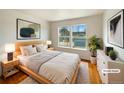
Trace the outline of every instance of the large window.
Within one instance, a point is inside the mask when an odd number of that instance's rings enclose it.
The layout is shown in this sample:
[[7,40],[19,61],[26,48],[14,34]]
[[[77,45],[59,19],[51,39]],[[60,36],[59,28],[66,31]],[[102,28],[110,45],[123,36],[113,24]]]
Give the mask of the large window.
[[82,49],[86,48],[87,43],[86,34],[86,25],[84,24],[79,24],[77,25],[67,26],[59,27],[58,34],[58,42],[59,40],[58,45],[59,47],[74,48]]

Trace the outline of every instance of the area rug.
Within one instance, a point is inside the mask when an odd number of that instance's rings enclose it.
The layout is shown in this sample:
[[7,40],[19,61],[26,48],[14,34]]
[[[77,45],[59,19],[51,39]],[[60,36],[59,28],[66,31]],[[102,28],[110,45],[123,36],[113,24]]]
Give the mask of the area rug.
[[[90,83],[89,80],[90,82],[89,77],[89,72],[88,63],[82,62],[80,65],[80,67],[77,79],[77,84],[89,84]],[[27,77],[27,78],[20,82],[19,84],[37,84],[39,83],[30,77]]]
[[19,84],[39,84],[39,83],[30,77],[27,77],[27,78],[20,82]]
[[90,83],[89,74],[89,70],[88,63],[82,62],[80,65],[80,67],[77,79],[77,84],[89,84]]

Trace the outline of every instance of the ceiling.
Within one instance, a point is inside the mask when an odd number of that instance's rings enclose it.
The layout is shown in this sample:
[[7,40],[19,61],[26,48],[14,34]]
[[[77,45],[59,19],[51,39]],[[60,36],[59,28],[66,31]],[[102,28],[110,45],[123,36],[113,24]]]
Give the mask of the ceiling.
[[98,9],[25,9],[21,10],[17,10],[20,11],[29,15],[31,15],[45,20],[52,21],[56,21],[68,19],[76,18],[89,16],[101,14],[106,10]]

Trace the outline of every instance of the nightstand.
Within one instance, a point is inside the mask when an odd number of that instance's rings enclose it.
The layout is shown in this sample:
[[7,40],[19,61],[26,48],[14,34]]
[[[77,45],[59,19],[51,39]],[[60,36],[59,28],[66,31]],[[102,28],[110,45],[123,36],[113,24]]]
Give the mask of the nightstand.
[[52,47],[51,47],[49,48],[47,49],[49,50],[56,50]]
[[4,78],[5,79],[10,76],[20,71],[18,69],[19,60],[15,58],[16,59],[14,59],[11,61],[5,61],[7,60],[3,61],[2,62],[2,74]]

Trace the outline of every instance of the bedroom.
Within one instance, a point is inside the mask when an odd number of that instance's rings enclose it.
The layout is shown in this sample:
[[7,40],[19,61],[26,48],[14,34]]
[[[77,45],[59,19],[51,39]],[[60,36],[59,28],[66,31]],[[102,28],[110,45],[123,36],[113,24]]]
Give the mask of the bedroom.
[[[95,84],[100,83],[98,84],[107,83],[124,83],[124,78],[123,80],[124,75],[120,72],[121,73],[106,74],[101,72],[102,69],[112,69],[114,65],[115,69],[123,71],[124,69],[123,60],[124,62],[124,54],[123,43],[119,45],[118,42],[113,44],[111,39],[110,38],[111,42],[108,42],[108,32],[107,34],[108,28],[108,20],[110,20],[113,16],[119,12],[124,12],[121,10],[112,10],[88,9],[90,10],[82,9],[76,9],[78,10],[72,9],[40,9],[36,10],[32,9],[23,9],[19,10],[17,9],[11,10],[13,9],[7,10],[1,9],[0,12],[0,40],[1,38],[0,45],[0,59],[1,63],[0,70],[0,76],[5,75],[5,72],[3,70],[4,66],[4,62],[6,63],[5,59],[10,58],[13,66],[15,61],[11,59],[12,52],[9,57],[7,54],[9,55],[8,51],[5,52],[5,46],[9,44],[9,49],[7,50],[11,50],[13,45],[14,45],[14,51],[10,51],[13,52],[15,57],[15,52],[19,52],[20,54],[20,46],[27,45],[25,46],[33,45],[38,48],[37,44],[40,44],[42,48],[46,47],[47,45],[49,46],[48,51],[50,51],[50,54],[46,52],[43,52],[43,54],[50,55],[52,54],[52,56],[48,56],[45,60],[50,61],[42,65],[45,67],[46,65],[50,67],[46,68],[49,72],[54,73],[58,70],[52,71],[48,68],[50,68],[51,64],[46,64],[51,62],[56,63],[56,68],[66,64],[64,62],[66,61],[73,62],[73,66],[75,62],[74,60],[78,60],[78,56],[79,57],[81,64],[79,68],[74,66],[75,70],[72,71],[74,75],[69,71],[69,67],[71,69],[74,67],[68,66],[70,67],[63,66],[66,69],[64,74],[64,70],[62,67],[60,73],[62,70],[63,74],[58,74],[58,78],[56,75],[56,81],[57,79],[59,80],[54,82],[59,83],[72,83],[71,81],[74,81],[73,83],[77,83],[76,81],[77,78],[77,80],[79,84]],[[49,77],[49,80],[45,78],[45,79],[41,77],[35,73],[28,69],[28,71],[23,67],[19,66],[19,72],[14,74],[9,77],[5,78],[5,79],[1,76],[0,83],[17,83],[15,84],[22,83],[30,83],[28,84],[36,83],[42,83],[43,81],[46,83],[52,83],[48,81],[54,77],[50,76],[45,76],[46,73],[44,73],[44,77]],[[110,68],[107,65],[107,68],[103,66],[104,61],[102,65],[97,58],[97,62],[92,59],[93,63],[91,61],[91,53],[89,50],[88,43],[88,39],[94,36],[95,34],[97,38],[100,38],[103,42],[101,46],[102,50],[97,52],[102,56],[98,56],[101,58],[105,58],[105,64],[109,61],[108,56],[104,55],[105,50],[108,49],[114,49],[117,53],[118,57],[114,62],[118,64],[113,64],[113,61],[108,63],[110,67]],[[18,34],[22,30],[23,33],[24,29],[19,30],[19,28],[28,24],[33,24],[31,23],[38,25],[36,29],[37,30],[38,28],[38,32],[36,32],[35,36],[34,34],[30,37],[24,37]],[[65,73],[71,74],[71,79],[69,77],[69,81],[64,80],[64,82],[58,79],[60,77],[64,77]],[[58,60],[62,63],[64,63],[60,65],[55,61]],[[123,37],[121,33],[120,37],[122,42],[123,42]],[[16,61],[20,61],[20,58],[16,58]],[[61,51],[62,53],[60,54],[55,51]],[[116,46],[116,43],[117,44],[122,47],[120,47]],[[11,67],[8,67],[11,73]],[[116,75],[118,75],[116,78],[112,77]],[[5,70],[7,70],[7,66],[5,66]],[[30,48],[33,50],[34,46]],[[72,80],[73,76],[75,77],[75,79],[73,79]],[[38,67],[34,67],[35,70]],[[27,30],[31,30],[33,29],[29,29]],[[72,64],[68,64],[66,65],[70,65]],[[30,77],[27,75],[31,75]],[[64,59],[61,58],[64,57]],[[33,69],[33,67],[30,68]],[[78,68],[78,70],[75,69]],[[42,70],[41,73],[43,73]],[[120,62],[115,62],[118,61]],[[35,65],[34,63],[33,66]],[[53,67],[55,66],[54,64]],[[42,67],[41,70],[43,69]]]

